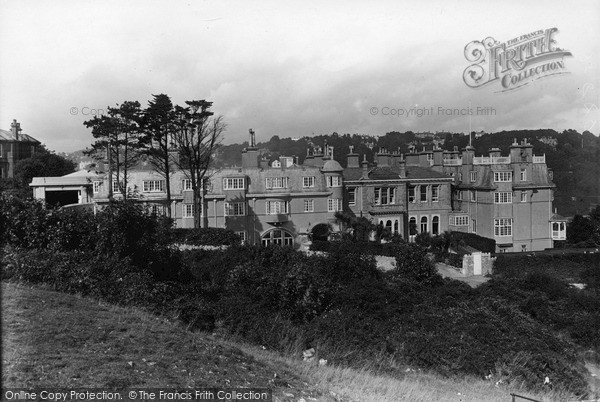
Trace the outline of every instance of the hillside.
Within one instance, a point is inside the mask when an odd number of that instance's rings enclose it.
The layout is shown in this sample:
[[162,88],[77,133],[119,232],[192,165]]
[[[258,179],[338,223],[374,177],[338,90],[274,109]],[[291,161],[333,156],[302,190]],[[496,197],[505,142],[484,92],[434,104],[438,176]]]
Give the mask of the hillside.
[[2,383],[4,387],[21,387],[36,388],[46,386],[70,388],[86,387],[113,390],[127,388],[237,388],[242,387],[271,388],[275,400],[296,400],[302,397],[308,400],[334,401],[333,397],[326,396],[283,366],[276,367],[262,363],[235,347],[224,344],[200,334],[194,334],[164,320],[136,310],[120,308],[65,294],[13,284],[2,283],[2,322],[3,344]]
[[510,398],[510,391],[542,400],[551,400],[555,394],[535,394],[472,378],[450,379],[415,371],[407,372],[404,378],[391,378],[369,374],[368,369],[356,370],[303,363],[299,358],[290,358],[255,347],[222,340],[203,333],[191,333],[177,325],[138,310],[118,307],[88,299],[19,284],[2,282],[2,382],[4,387],[96,387],[108,390],[150,387],[178,388],[223,387],[265,387],[273,390],[274,401],[458,401],[504,401]]

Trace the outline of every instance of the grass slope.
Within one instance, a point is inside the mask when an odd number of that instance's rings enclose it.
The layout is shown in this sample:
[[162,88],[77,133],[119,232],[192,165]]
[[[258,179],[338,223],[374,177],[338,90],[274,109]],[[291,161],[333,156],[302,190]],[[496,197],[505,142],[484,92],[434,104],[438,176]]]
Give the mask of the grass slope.
[[224,345],[201,334],[194,334],[161,319],[139,311],[100,304],[92,300],[12,283],[2,283],[2,331],[3,335],[2,354],[2,383],[4,387],[63,387],[67,388],[92,387],[117,389],[135,387],[199,388],[203,387],[224,388],[251,387],[272,388],[275,400],[335,400],[323,395],[281,364],[276,367],[260,363],[234,346]]
[[445,401],[509,401],[511,391],[541,400],[557,400],[558,394],[536,395],[473,378],[450,379],[430,374],[412,371],[400,379],[374,375],[368,371],[310,364],[253,346],[218,339],[202,333],[192,333],[177,325],[135,309],[127,309],[100,303],[93,300],[14,283],[2,283],[2,383],[4,387],[55,388],[95,387],[112,389],[140,387],[198,388],[203,387],[264,387],[272,389],[275,401]]

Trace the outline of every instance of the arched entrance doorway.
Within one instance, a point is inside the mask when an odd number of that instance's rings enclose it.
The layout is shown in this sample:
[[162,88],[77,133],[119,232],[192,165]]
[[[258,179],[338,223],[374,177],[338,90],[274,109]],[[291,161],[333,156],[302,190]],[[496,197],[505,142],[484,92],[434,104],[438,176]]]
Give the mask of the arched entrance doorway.
[[293,246],[294,242],[294,238],[291,233],[283,229],[274,229],[264,233],[261,237],[261,242],[263,246],[274,245]]
[[313,227],[311,231],[312,242],[313,241],[327,241],[330,233],[330,229],[328,224],[322,223],[323,224],[318,224]]

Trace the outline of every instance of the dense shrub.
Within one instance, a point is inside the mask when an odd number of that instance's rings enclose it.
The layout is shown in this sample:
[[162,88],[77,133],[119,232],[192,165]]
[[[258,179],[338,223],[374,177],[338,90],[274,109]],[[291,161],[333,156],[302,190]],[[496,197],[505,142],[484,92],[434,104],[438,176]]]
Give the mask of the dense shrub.
[[453,231],[448,233],[450,239],[451,247],[455,248],[462,245],[466,245],[478,250],[482,252],[491,253],[495,253],[496,243],[494,239],[484,237],[471,233]]
[[239,244],[241,241],[240,237],[230,230],[221,228],[208,228],[186,229],[177,228],[179,229],[172,229],[172,241],[175,243],[191,245],[207,245],[211,246],[232,245]]
[[539,270],[551,275],[556,278],[572,283],[576,283],[585,282],[583,275],[584,271],[600,267],[600,253],[592,253],[570,252],[565,252],[558,254],[540,254],[530,255],[521,253],[502,255],[504,254],[498,254],[493,266],[492,275],[507,278],[517,278],[525,276],[532,272]]
[[31,200],[24,200],[14,197],[0,194],[0,207],[2,208],[0,212],[3,241],[4,244],[11,244],[18,247],[33,248],[45,248],[47,245],[47,239],[46,232],[48,215],[43,202]]
[[129,257],[134,265],[147,266],[154,256],[163,252],[169,247],[169,240],[165,235],[166,230],[163,226],[170,226],[170,222],[161,220],[137,203],[128,201],[121,201],[111,203],[96,215],[97,226],[96,237],[96,252],[101,253],[114,253],[123,258]]
[[313,240],[309,249],[312,251],[334,252],[345,247],[346,244],[351,244],[353,249],[358,253],[366,254],[375,256],[376,255],[395,257],[399,249],[399,244],[403,244],[402,238],[394,238],[393,241],[382,243],[372,241],[360,242],[355,242],[350,240],[332,241],[325,241]]
[[420,245],[414,243],[400,244],[396,257],[396,265],[394,269],[389,272],[389,276],[395,279],[400,277],[416,281],[423,284],[432,285],[440,283],[441,279],[434,264],[427,255],[427,249]]
[[[235,242],[227,249],[180,251],[170,248],[169,222],[161,222],[131,203],[112,204],[94,217],[76,211],[48,210],[24,202],[7,205],[12,215],[1,213],[5,241],[23,248],[5,247],[2,256],[2,277],[52,285],[59,290],[89,295],[118,304],[141,306],[151,311],[181,320],[191,329],[224,330],[260,344],[283,350],[315,347],[321,356],[333,362],[376,369],[399,375],[405,363],[444,374],[485,376],[490,373],[505,380],[520,381],[533,388],[540,386],[547,375],[554,386],[581,394],[585,392],[581,361],[576,358],[578,347],[598,352],[600,348],[600,301],[593,285],[585,292],[571,288],[555,274],[563,264],[573,274],[593,284],[597,270],[588,273],[598,256],[558,257],[524,259],[516,265],[501,255],[492,280],[476,289],[438,275],[425,247],[419,244],[392,243],[382,244],[352,241],[327,242],[327,254],[309,256],[286,247],[241,246]],[[396,268],[384,274],[377,269],[374,256],[386,248],[396,259]],[[448,249],[449,237],[426,239],[432,248]],[[22,222],[30,232],[22,230],[15,222]],[[226,232],[220,232],[219,239],[230,238]]]

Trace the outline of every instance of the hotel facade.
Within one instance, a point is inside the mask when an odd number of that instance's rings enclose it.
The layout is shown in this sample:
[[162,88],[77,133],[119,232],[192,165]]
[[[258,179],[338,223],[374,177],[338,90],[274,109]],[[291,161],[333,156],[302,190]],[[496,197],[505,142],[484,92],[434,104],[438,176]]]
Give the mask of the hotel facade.
[[[238,233],[249,244],[306,246],[312,238],[326,238],[342,231],[334,213],[341,211],[366,218],[409,240],[423,231],[435,235],[447,231],[469,232],[496,240],[497,251],[534,251],[553,247],[554,240],[565,240],[566,224],[564,219],[552,213],[553,183],[543,155],[536,156],[527,142],[513,143],[508,156],[501,156],[499,150],[493,148],[487,156],[475,156],[473,149],[446,151],[438,147],[418,152],[413,147],[407,155],[380,149],[372,162],[349,150],[346,169],[333,159],[333,147],[309,149],[303,164],[297,164],[294,157],[283,157],[271,163],[261,159],[258,149],[251,140],[250,146],[242,152],[242,166],[211,171],[202,198],[200,213],[200,226],[226,228]],[[194,226],[193,196],[190,182],[181,170],[171,174],[171,205],[166,205],[165,179],[152,169],[150,164],[141,164],[129,172],[127,191],[132,198],[147,206],[150,211],[162,214],[169,208],[177,227],[190,228]],[[109,185],[113,187],[114,199],[122,198],[117,180],[109,183],[106,173],[82,171],[58,178],[34,178],[31,184],[36,199],[58,199],[53,192],[72,191],[73,203],[91,205],[97,208],[109,202]]]

